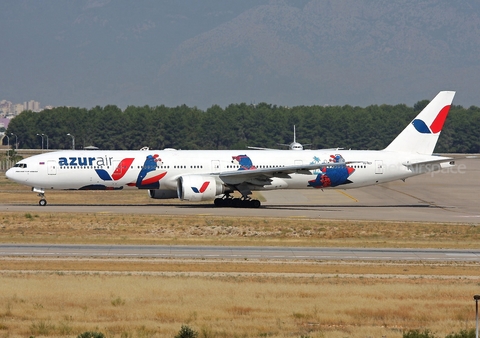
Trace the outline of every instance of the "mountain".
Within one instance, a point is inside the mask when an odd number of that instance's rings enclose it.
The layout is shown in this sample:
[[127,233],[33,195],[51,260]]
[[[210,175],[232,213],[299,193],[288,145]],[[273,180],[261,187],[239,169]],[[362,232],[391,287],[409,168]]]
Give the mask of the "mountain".
[[[480,4],[475,2],[427,1],[343,1],[309,1],[303,8],[293,7],[281,2],[251,8],[230,21],[184,42],[175,50],[169,62],[162,66],[159,73],[160,83],[168,83],[174,96],[177,90],[189,92],[193,102],[206,98],[213,104],[219,95],[226,98],[226,102],[237,102],[239,95],[242,101],[264,101],[288,105],[315,104],[344,104],[365,105],[373,103],[409,103],[414,98],[430,98],[438,91],[444,89],[459,90],[459,96],[472,104],[478,102],[476,84],[480,69],[478,59],[480,44],[479,18]],[[167,93],[170,88],[161,86]]]
[[133,3],[105,0],[58,1],[19,0],[0,3],[0,29],[3,45],[0,61],[3,83],[0,89],[0,98],[18,102],[34,99],[44,104],[88,107],[113,103],[123,108],[129,105],[189,105],[205,109],[215,104],[224,105],[242,102],[266,102],[279,105],[344,104],[357,105],[406,103],[411,105],[421,99],[431,99],[439,90],[458,90],[454,104],[479,105],[477,86],[480,69],[478,58],[480,46],[480,3],[473,0],[458,2],[447,0],[375,0],[322,0],[166,1],[140,0]]

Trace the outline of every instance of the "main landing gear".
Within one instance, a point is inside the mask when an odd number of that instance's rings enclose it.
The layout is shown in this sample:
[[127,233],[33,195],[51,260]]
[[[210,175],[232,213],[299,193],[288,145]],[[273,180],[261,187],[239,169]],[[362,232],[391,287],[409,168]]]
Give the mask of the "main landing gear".
[[[245,182],[237,185],[229,185],[229,190],[224,194],[223,198],[217,198],[213,201],[216,207],[223,207],[246,208],[258,208],[261,206],[261,202],[259,200],[253,199],[249,196],[252,192],[249,185]],[[236,190],[241,193],[242,197],[240,198],[234,198],[229,194]]]
[[228,195],[226,195],[222,198],[216,198],[214,201],[215,206],[218,207],[225,207],[246,208],[258,208],[261,206],[261,202],[259,200],[247,198],[233,198]]

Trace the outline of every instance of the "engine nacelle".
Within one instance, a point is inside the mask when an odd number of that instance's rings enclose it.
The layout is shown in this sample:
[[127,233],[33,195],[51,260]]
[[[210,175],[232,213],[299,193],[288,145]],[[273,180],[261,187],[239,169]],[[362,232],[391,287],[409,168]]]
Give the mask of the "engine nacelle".
[[225,192],[225,186],[221,183],[216,181],[214,177],[210,176],[194,175],[186,175],[178,178],[177,183],[177,191],[178,197],[182,200],[194,201],[213,200],[216,196],[221,194]]
[[154,199],[169,199],[178,198],[177,191],[173,190],[161,189],[150,189],[149,191],[148,189],[149,195],[150,197]]

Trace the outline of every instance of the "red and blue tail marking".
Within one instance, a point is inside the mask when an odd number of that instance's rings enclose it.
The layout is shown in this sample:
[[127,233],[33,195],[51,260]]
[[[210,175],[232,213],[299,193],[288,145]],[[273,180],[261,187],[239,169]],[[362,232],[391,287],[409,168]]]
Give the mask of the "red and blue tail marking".
[[448,106],[443,107],[438,114],[432,123],[428,127],[427,125],[423,120],[419,119],[414,119],[412,123],[416,130],[421,133],[426,134],[435,134],[439,133],[442,129],[445,121],[449,112],[451,105],[446,105]]

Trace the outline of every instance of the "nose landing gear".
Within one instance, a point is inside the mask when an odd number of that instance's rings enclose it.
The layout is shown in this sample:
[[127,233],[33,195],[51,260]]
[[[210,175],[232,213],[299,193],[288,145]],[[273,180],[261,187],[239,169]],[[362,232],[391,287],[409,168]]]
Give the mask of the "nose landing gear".
[[[41,198],[39,201],[39,205],[42,206],[48,205],[47,204],[47,202],[45,198]],[[39,193],[39,197],[42,197],[44,196],[40,196],[40,195]]]
[[46,206],[47,204],[47,200],[45,198],[45,192],[44,190],[40,188],[35,188],[35,187],[31,190],[38,193],[38,197],[40,197],[39,204],[41,206]]

